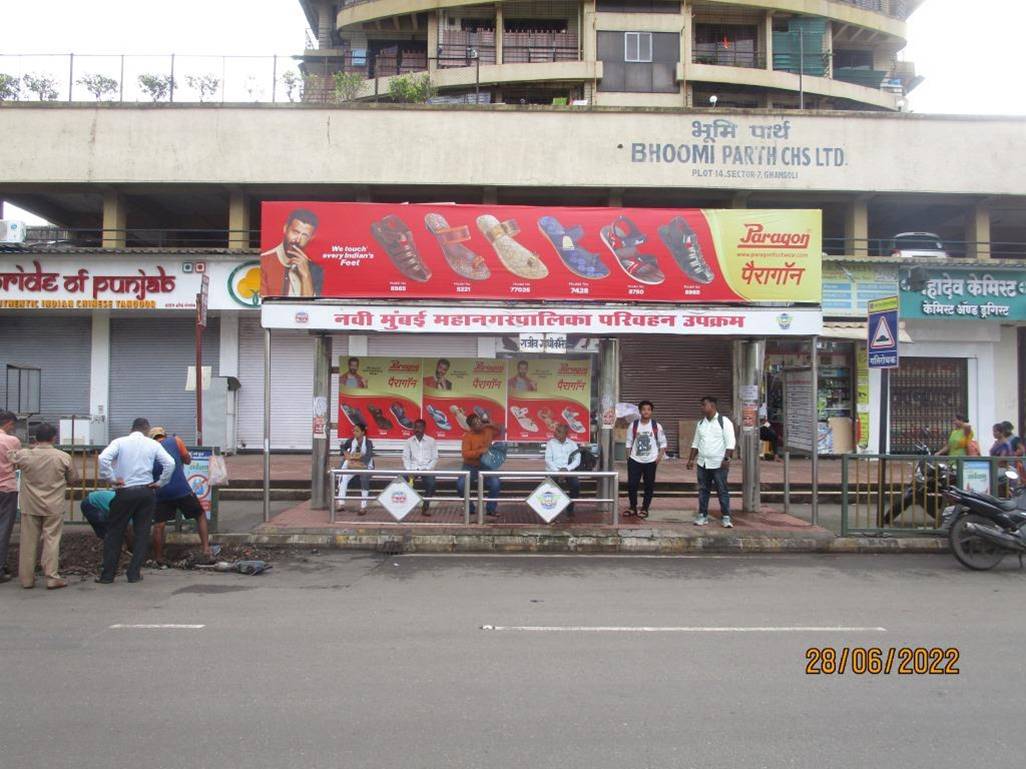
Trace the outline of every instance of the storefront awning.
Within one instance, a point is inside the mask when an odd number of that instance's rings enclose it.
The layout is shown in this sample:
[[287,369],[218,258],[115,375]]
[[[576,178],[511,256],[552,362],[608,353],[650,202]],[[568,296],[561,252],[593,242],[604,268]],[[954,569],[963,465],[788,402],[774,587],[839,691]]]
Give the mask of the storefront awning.
[[[866,341],[868,334],[866,322],[856,321],[824,321],[821,337],[824,338]],[[906,330],[904,322],[900,322],[898,335],[900,343],[912,343],[912,339]]]

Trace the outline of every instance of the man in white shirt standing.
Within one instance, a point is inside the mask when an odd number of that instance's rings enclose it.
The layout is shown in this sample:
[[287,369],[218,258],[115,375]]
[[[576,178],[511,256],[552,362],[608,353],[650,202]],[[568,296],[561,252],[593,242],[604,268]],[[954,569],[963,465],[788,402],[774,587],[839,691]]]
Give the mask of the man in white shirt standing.
[[688,470],[694,467],[697,458],[697,477],[699,488],[699,510],[694,525],[705,526],[709,521],[708,508],[711,489],[715,486],[720,505],[723,528],[733,528],[730,512],[730,503],[727,481],[730,463],[736,444],[733,424],[728,418],[719,414],[716,398],[707,396],[702,399],[703,418],[698,422],[687,465]]
[[[141,568],[149,548],[151,527],[156,503],[155,490],[169,483],[175,468],[175,461],[158,442],[147,436],[151,424],[144,418],[136,418],[132,425],[132,431],[128,436],[115,439],[99,456],[100,477],[109,480],[116,494],[110,505],[109,522],[104,539],[102,572],[95,581],[102,584],[111,584],[114,580],[126,528],[130,519],[134,530],[134,545],[126,576],[129,583],[142,581]],[[161,473],[158,480],[154,480],[155,463],[160,463]]]
[[[546,470],[550,472],[567,472],[575,470],[580,465],[581,459],[579,446],[575,441],[568,439],[568,425],[561,423],[556,426],[553,437],[548,440],[545,451],[545,460]],[[571,499],[577,499],[580,494],[580,482],[578,477],[570,476],[551,479],[562,486],[565,481]],[[566,510],[568,517],[572,517],[574,513],[574,505],[572,501]]]
[[[426,423],[422,418],[414,421],[414,434],[403,445],[403,468],[411,472],[408,481],[412,487],[419,471],[430,471],[436,468],[438,461],[438,450],[436,441],[433,437],[425,435]],[[431,497],[435,496],[436,476],[430,474],[420,475],[424,484],[424,496]],[[424,499],[421,512],[423,516],[429,516],[430,501]]]
[[[667,443],[665,432],[660,424],[653,419],[654,405],[651,401],[643,400],[638,405],[640,417],[628,427],[626,442],[629,508],[623,513],[624,517],[636,516],[640,518],[647,518],[653,496],[657,465],[665,458]],[[638,489],[643,480],[644,486],[644,495],[640,511],[637,504]]]

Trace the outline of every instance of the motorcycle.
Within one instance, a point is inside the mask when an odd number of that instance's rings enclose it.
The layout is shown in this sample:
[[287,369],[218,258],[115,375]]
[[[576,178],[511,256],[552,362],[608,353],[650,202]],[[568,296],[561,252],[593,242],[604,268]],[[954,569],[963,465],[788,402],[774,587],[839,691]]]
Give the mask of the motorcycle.
[[916,442],[916,453],[926,455],[916,463],[913,475],[915,481],[904,489],[901,496],[884,509],[882,516],[882,526],[889,526],[906,510],[916,505],[923,507],[927,515],[940,524],[944,510],[943,492],[955,485],[957,478],[957,472],[953,464],[940,461],[928,461],[927,457],[932,454],[930,448],[922,442]]
[[986,570],[994,568],[1009,554],[1017,554],[1022,567],[1022,557],[1026,550],[1026,486],[1020,483],[1019,475],[1011,470],[1005,470],[1003,480],[1008,483],[1013,495],[1010,499],[1000,499],[989,495],[950,486],[945,494],[953,503],[943,513],[942,528],[948,531],[949,542],[954,555],[963,565],[972,570]]

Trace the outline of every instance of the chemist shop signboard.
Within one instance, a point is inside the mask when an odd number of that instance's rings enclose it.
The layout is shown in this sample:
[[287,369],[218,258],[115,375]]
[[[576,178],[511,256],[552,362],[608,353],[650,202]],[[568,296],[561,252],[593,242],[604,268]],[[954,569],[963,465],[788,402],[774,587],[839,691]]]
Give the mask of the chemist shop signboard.
[[1026,271],[987,268],[955,269],[928,269],[924,285],[913,288],[907,275],[903,275],[901,283],[901,318],[1000,322],[1026,320]]

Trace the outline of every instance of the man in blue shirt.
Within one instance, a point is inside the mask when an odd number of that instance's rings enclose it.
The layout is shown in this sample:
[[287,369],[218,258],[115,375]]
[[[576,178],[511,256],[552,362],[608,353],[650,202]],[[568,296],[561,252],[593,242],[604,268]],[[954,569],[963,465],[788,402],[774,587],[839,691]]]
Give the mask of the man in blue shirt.
[[[174,519],[179,510],[184,517],[195,520],[203,552],[207,556],[211,555],[206,514],[199,499],[193,491],[185,475],[184,466],[191,464],[192,459],[185,445],[178,436],[168,436],[164,427],[154,427],[149,432],[149,436],[160,444],[176,463],[169,483],[157,491],[152,543],[154,559],[159,563],[164,562],[164,548],[166,524]],[[154,472],[156,478],[159,469],[155,467]]]
[[[142,581],[141,568],[147,556],[151,527],[155,506],[155,490],[169,483],[176,463],[163,447],[145,435],[151,427],[146,418],[138,418],[133,421],[131,434],[115,439],[99,456],[100,477],[110,481],[116,495],[111,503],[107,530],[104,537],[102,574],[94,580],[101,584],[113,583],[121,551],[126,527],[131,519],[134,531],[134,544],[127,572],[127,580],[132,583]],[[153,470],[155,461],[163,467],[159,479],[155,481]]]

